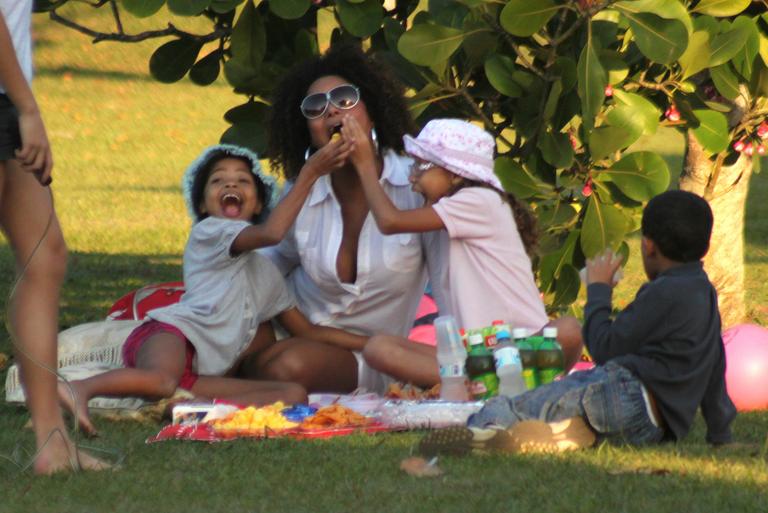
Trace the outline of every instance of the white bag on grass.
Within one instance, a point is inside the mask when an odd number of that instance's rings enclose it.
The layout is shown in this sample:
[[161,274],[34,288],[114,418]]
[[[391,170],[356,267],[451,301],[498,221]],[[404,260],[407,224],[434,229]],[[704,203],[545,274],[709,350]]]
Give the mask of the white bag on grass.
[[[58,336],[58,368],[60,374],[67,380],[83,379],[109,370],[123,367],[122,358],[122,346],[133,329],[144,321],[124,320],[126,321],[99,321],[76,326],[60,332]],[[89,408],[111,410],[136,410],[146,403],[142,398],[93,397],[89,402]],[[12,403],[25,403],[25,395],[19,379],[18,365],[14,364],[9,369],[5,383],[6,401]]]

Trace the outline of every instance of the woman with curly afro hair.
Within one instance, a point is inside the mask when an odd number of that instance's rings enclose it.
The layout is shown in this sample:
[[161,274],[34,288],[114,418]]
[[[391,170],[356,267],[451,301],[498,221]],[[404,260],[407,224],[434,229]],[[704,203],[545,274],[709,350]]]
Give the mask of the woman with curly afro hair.
[[[384,236],[373,221],[355,166],[361,160],[355,157],[361,147],[374,154],[379,178],[388,196],[401,209],[417,208],[425,203],[423,197],[412,190],[409,181],[411,159],[403,154],[403,136],[414,128],[399,84],[385,66],[352,44],[334,45],[328,52],[299,64],[285,75],[273,98],[269,153],[273,166],[281,170],[289,188],[305,164],[318,154],[337,153],[340,157],[331,172],[316,181],[292,229],[280,244],[262,251],[282,270],[301,308],[313,323],[337,327],[365,336],[381,333],[408,335],[430,271],[438,303],[443,303],[437,278],[442,276],[438,240],[434,235],[406,234]],[[359,387],[383,393],[390,379],[368,367],[361,356],[361,347],[344,347],[306,340],[290,339],[278,342],[241,367],[241,372],[256,378],[298,382],[309,391],[349,392]],[[352,118],[362,129],[366,140],[353,140],[343,126]]]

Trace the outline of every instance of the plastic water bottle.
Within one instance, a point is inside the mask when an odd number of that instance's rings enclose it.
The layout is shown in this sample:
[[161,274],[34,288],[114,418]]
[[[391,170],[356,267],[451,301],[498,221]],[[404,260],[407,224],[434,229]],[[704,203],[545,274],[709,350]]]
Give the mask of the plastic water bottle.
[[523,369],[523,377],[527,389],[532,390],[538,386],[538,377],[535,345],[532,339],[528,339],[528,331],[524,328],[514,328],[513,335],[515,344],[518,349]]
[[462,343],[456,321],[453,316],[440,316],[435,319],[434,323],[437,341],[437,357],[441,382],[440,399],[454,401],[468,401],[469,397],[467,388],[465,368],[465,362],[467,358],[467,353]]
[[499,379],[499,385],[498,394],[509,397],[513,397],[522,393],[527,390],[526,384],[523,375],[523,369],[520,354],[518,348],[512,343],[508,325],[502,324],[497,328],[496,333],[497,345],[493,354],[496,366],[496,373]]
[[557,340],[557,328],[553,327],[546,327],[543,331],[543,340],[536,352],[537,365],[541,384],[545,384],[553,382],[558,377],[564,373],[564,357],[562,349]]

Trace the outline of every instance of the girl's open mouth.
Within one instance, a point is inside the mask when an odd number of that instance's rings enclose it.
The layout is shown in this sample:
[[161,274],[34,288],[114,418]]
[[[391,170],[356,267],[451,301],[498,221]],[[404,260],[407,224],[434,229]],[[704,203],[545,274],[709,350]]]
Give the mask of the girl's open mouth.
[[221,203],[222,211],[225,217],[234,218],[238,217],[241,213],[242,199],[239,195],[231,192],[224,194],[221,198]]

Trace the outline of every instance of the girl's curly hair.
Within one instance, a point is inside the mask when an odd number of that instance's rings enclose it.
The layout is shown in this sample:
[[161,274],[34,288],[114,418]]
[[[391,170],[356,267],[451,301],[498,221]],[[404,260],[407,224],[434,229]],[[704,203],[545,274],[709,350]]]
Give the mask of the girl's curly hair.
[[388,148],[399,152],[403,150],[403,135],[413,133],[414,126],[403,95],[403,88],[384,64],[365,54],[358,46],[348,43],[342,43],[332,46],[324,55],[314,57],[295,66],[285,75],[275,90],[269,124],[270,132],[268,153],[272,166],[281,168],[284,178],[294,180],[304,163],[305,150],[310,146],[310,138],[306,120],[300,110],[300,105],[312,83],[324,76],[340,76],[358,87],[376,132],[380,149]]

